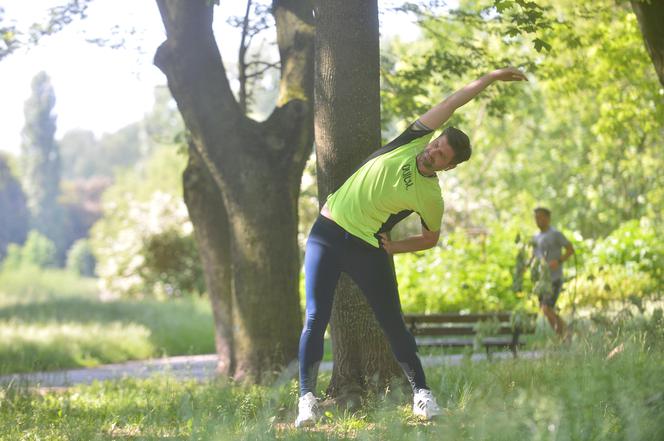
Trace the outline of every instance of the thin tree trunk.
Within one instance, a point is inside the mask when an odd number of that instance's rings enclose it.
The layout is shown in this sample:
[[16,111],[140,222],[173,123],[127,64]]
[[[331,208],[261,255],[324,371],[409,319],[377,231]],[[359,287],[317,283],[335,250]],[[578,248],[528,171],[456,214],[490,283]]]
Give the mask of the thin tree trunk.
[[[233,340],[227,343],[234,349],[235,379],[259,381],[273,374],[296,357],[298,340],[302,322],[299,306],[298,287],[299,257],[297,246],[297,216],[296,203],[301,176],[313,139],[312,120],[313,20],[310,4],[305,0],[275,0],[273,9],[277,26],[277,36],[281,57],[280,96],[275,110],[265,122],[259,123],[246,117],[232,94],[220,54],[212,32],[213,7],[206,1],[157,0],[168,38],[155,53],[155,64],[166,74],[169,87],[191,135],[196,152],[218,189],[226,211],[226,219],[216,218],[221,213],[210,211],[203,214],[211,225],[228,225],[231,266],[230,278]],[[214,253],[214,243],[198,242],[203,255]],[[216,275],[206,274],[207,281]],[[205,272],[215,270],[211,264]],[[217,312],[216,321],[224,314]]]
[[[377,2],[373,1],[356,0],[341,2],[330,2],[322,0],[316,2],[316,10],[315,129],[319,199],[321,206],[329,194],[337,189],[362,161],[373,151],[380,147],[379,46]],[[335,295],[331,321],[334,367],[328,393],[341,403],[352,404],[372,385],[381,387],[401,372],[386,340],[361,292],[347,276],[342,276]]]
[[664,0],[650,0],[649,2],[643,1],[631,1],[632,7],[638,20],[647,50],[651,58],[660,82],[664,87]]
[[230,236],[226,210],[219,189],[209,173],[195,147],[190,143],[188,164],[183,174],[184,200],[194,227],[196,240],[199,246],[208,295],[211,303],[215,324],[215,345],[218,356],[217,371],[220,375],[231,376],[235,371],[235,356],[233,348],[233,333],[231,279],[232,274],[230,248]]

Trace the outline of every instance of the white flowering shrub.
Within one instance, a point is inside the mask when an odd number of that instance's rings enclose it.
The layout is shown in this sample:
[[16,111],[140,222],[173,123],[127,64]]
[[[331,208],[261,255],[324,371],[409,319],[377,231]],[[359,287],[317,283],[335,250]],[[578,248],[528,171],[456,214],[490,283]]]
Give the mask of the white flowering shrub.
[[118,181],[104,195],[103,216],[92,229],[91,241],[97,261],[97,270],[103,295],[140,297],[145,296],[169,297],[204,291],[202,272],[193,234],[193,228],[181,195],[181,170],[185,159],[172,151],[166,150],[157,152],[144,168],[130,171],[118,177]]

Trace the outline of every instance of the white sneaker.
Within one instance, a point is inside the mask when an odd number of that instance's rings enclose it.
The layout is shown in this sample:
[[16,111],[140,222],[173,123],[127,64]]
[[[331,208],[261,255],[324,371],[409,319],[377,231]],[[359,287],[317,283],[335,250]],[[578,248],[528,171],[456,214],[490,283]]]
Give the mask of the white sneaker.
[[429,420],[431,420],[435,416],[441,415],[441,410],[437,403],[435,398],[430,390],[426,389],[421,389],[414,395],[413,410],[414,415]]
[[298,415],[295,421],[295,428],[314,426],[318,418],[318,409],[317,400],[311,391],[306,394],[299,398],[298,407]]

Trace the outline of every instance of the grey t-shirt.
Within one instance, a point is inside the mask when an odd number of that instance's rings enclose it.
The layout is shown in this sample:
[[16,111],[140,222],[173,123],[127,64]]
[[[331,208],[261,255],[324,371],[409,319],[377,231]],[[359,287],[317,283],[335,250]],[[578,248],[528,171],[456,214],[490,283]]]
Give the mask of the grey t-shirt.
[[[544,257],[549,262],[553,260],[559,260],[561,256],[561,252],[562,248],[568,246],[570,243],[564,235],[553,227],[549,227],[546,231],[536,234],[533,238],[534,253],[537,258]],[[562,279],[563,270],[562,269],[562,265],[559,265],[557,269],[551,271],[551,279],[554,281]]]

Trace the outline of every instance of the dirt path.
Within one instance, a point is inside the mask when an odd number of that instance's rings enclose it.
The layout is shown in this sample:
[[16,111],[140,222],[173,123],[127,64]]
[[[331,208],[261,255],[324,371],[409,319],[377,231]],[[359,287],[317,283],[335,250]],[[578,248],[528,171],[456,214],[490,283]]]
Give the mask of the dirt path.
[[[214,377],[217,357],[214,353],[209,355],[181,356],[104,365],[98,367],[57,371],[16,374],[0,376],[0,386],[5,386],[11,384],[47,388],[60,388],[80,384],[89,384],[95,381],[114,380],[128,377],[133,378],[145,378],[158,373],[171,375],[177,378],[185,379],[208,380]],[[459,365],[463,360],[463,354],[450,355],[424,356],[421,361],[425,367],[444,365]],[[278,382],[293,378],[296,373],[296,363],[292,363],[282,374]],[[538,351],[519,352],[519,358],[524,359],[540,358],[543,354]],[[497,352],[492,354],[492,359],[498,360],[513,358],[511,352]],[[330,371],[332,367],[332,362],[323,362],[320,367],[320,371]],[[470,358],[474,361],[486,360],[486,354],[475,354]]]

